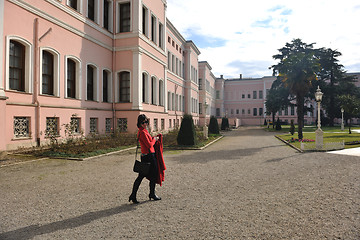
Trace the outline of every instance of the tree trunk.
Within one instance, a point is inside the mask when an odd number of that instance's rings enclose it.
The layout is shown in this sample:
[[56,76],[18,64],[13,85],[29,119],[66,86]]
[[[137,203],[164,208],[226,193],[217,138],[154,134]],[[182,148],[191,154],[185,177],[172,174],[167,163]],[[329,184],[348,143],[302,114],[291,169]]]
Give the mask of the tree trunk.
[[296,97],[297,109],[298,127],[298,139],[303,139],[303,133],[302,131],[304,123],[304,97],[299,94],[298,93]]
[[272,113],[272,124],[273,130],[275,127],[275,114],[277,113]]

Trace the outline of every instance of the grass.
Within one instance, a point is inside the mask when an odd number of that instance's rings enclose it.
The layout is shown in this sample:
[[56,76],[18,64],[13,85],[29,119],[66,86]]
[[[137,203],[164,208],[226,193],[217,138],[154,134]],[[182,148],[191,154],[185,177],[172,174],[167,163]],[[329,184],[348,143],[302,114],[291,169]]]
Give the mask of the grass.
[[[323,143],[332,142],[340,142],[345,141],[345,148],[349,148],[360,147],[360,133],[352,132],[350,135],[347,128],[342,132],[339,127],[326,127],[322,128],[323,132],[324,132],[323,137]],[[311,126],[305,126],[303,129],[303,139],[307,139],[314,140],[316,139],[315,130],[318,128]],[[289,134],[290,126],[282,126],[282,130],[280,131],[287,134],[282,134],[276,135],[280,138],[288,142],[291,138],[297,139],[298,137],[296,132],[294,135]],[[301,143],[297,141],[290,143],[294,146],[300,149]],[[356,129],[360,129],[359,127],[351,127],[352,130]]]

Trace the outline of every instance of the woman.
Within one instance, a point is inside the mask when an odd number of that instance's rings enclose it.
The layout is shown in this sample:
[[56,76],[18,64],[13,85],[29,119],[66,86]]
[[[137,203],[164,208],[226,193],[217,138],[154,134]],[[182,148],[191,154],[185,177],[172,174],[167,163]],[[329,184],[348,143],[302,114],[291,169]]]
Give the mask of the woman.
[[129,202],[131,201],[136,204],[139,203],[136,198],[137,191],[144,177],[148,178],[150,182],[149,183],[150,190],[149,199],[157,201],[162,199],[155,194],[155,186],[158,174],[158,167],[157,160],[155,156],[155,151],[154,146],[159,137],[153,137],[148,133],[147,129],[146,129],[149,123],[149,120],[144,114],[138,115],[137,126],[139,128],[137,136],[141,147],[141,161],[149,162],[151,163],[150,168],[149,174],[146,176],[139,173],[139,174],[135,181],[133,185],[133,189],[131,194],[129,197]]

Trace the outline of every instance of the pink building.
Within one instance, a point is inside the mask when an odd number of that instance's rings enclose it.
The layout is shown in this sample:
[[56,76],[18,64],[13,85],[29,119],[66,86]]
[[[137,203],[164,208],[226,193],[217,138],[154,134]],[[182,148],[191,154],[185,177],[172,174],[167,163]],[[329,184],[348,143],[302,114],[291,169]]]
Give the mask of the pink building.
[[77,125],[76,133],[83,130],[86,135],[90,133],[108,133],[116,129],[126,132],[135,132],[137,115],[144,112],[151,120],[152,131],[166,131],[179,125],[184,113],[192,114],[196,124],[199,124],[198,56],[200,52],[192,41],[186,41],[166,17],[166,0],[128,0],[124,1],[100,0],[58,0],[36,1],[4,0],[0,2],[0,117],[0,150],[14,149],[20,146],[30,146],[48,142],[48,131],[56,132],[59,136],[64,136],[64,124],[72,122]]
[[[230,125],[263,125],[265,120],[272,120],[272,117],[266,115],[266,109],[265,104],[266,100],[266,96],[276,77],[248,78],[243,78],[240,73],[240,77],[235,79],[224,79],[222,76],[216,80],[216,117],[228,117]],[[277,113],[276,119],[278,116],[281,121],[290,123],[293,119],[295,124],[297,122],[296,107],[289,107]],[[305,118],[305,123],[311,123],[315,121],[314,114],[309,112]]]

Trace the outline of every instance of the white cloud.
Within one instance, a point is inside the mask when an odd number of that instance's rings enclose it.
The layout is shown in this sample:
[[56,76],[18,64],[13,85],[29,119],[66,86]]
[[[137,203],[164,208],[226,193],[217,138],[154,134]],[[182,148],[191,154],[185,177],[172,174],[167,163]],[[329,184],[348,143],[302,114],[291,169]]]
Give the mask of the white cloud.
[[[278,53],[277,49],[281,48],[288,42],[295,38],[299,38],[308,43],[316,42],[315,47],[325,47],[340,51],[344,55],[338,58],[348,72],[360,72],[360,56],[359,52],[360,46],[360,29],[357,25],[360,21],[360,5],[357,0],[336,1],[332,0],[311,1],[307,0],[300,1],[271,0],[255,0],[251,1],[227,0],[221,1],[209,0],[167,0],[168,5],[167,12],[167,17],[187,40],[192,36],[197,36],[195,43],[201,51],[200,60],[206,60],[211,65],[216,76],[222,74],[226,77],[238,77],[241,72],[244,77],[259,77],[272,74],[268,67],[275,63],[271,56]],[[204,45],[200,37],[223,40],[220,45],[209,46],[209,41]]]

